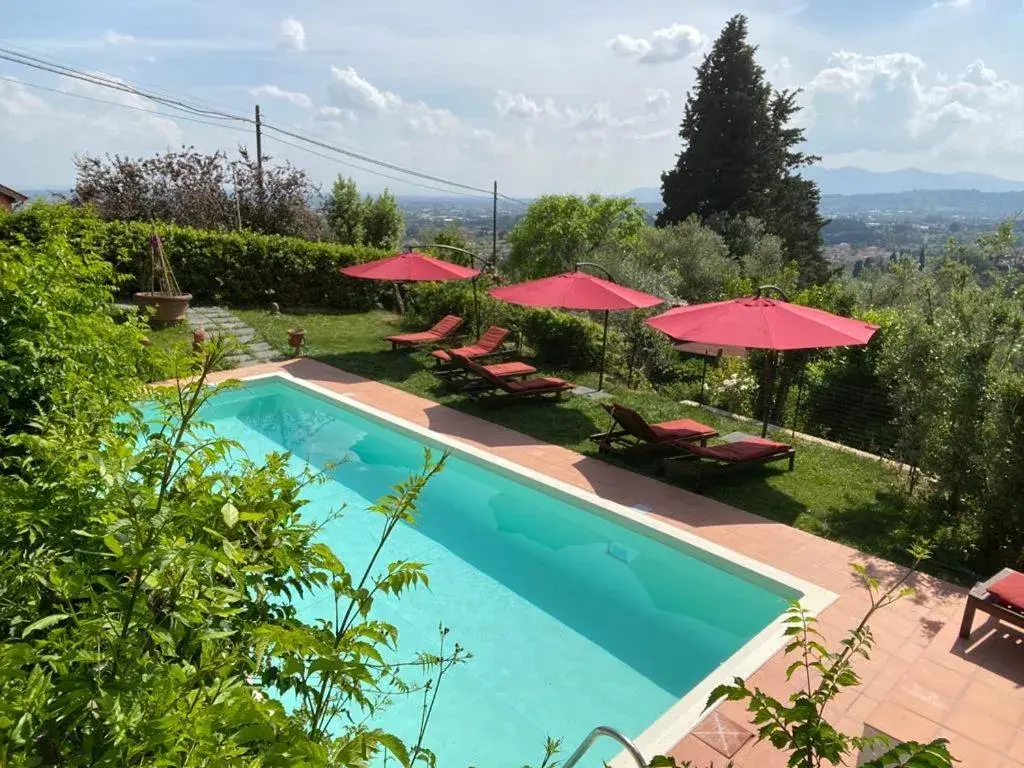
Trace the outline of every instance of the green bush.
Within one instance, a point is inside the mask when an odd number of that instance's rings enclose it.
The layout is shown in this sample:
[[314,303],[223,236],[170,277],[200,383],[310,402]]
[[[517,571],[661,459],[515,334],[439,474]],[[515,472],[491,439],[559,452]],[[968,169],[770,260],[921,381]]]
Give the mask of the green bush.
[[[521,327],[527,343],[533,349],[538,360],[561,367],[577,370],[596,370],[600,364],[602,349],[602,325],[580,314],[540,308],[528,308],[523,313]],[[619,335],[609,333],[609,370],[618,356],[614,351],[618,349]]]
[[18,431],[30,429],[48,411],[72,406],[81,413],[94,406],[99,414],[109,415],[133,380],[123,372],[139,373],[154,357],[140,343],[144,332],[136,319],[118,316],[112,299],[116,291],[114,269],[90,250],[72,246],[70,238],[76,221],[67,208],[54,208],[51,216],[31,220],[31,241],[8,230],[12,216],[0,214],[0,230],[7,230],[8,236],[0,240],[0,456],[10,451],[4,439]]
[[[224,303],[243,306],[265,306],[273,300],[287,308],[312,307],[357,311],[371,309],[388,286],[380,282],[349,279],[341,275],[338,268],[387,256],[386,252],[362,246],[344,246],[275,235],[200,230],[187,227],[159,224],[155,225],[182,290],[192,294],[196,303]],[[152,225],[140,222],[102,221],[88,210],[40,203],[0,220],[0,242],[13,240],[19,234],[35,242],[47,228],[47,222],[55,217],[67,220],[68,240],[76,249],[95,253],[115,266],[118,272],[128,276],[122,287],[125,292],[142,291]]]

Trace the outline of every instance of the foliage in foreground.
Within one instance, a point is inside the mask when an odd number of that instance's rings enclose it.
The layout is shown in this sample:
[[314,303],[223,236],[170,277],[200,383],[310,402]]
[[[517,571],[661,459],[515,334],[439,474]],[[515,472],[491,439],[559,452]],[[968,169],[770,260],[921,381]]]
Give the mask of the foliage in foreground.
[[[445,463],[427,456],[425,467],[371,509],[382,520],[376,554],[356,570],[350,570],[317,538],[318,528],[301,515],[301,490],[316,477],[292,475],[284,455],[271,455],[261,464],[239,459],[236,445],[210,435],[198,420],[203,405],[216,391],[205,380],[223,350],[208,348],[194,380],[159,395],[159,415],[132,413],[114,422],[81,424],[82,415],[55,409],[41,418],[38,433],[9,436],[19,455],[0,467],[0,535],[6,543],[0,566],[0,762],[11,766],[236,765],[290,766],[353,765],[384,751],[404,765],[434,759],[425,744],[427,714],[409,743],[374,726],[373,714],[396,696],[421,695],[429,703],[442,675],[468,655],[441,630],[439,650],[399,659],[396,628],[371,616],[374,600],[428,583],[422,564],[399,559],[386,565],[381,559],[391,533],[398,524],[414,522],[419,493]],[[291,599],[320,591],[333,596],[332,616],[310,624],[299,618]],[[404,680],[411,669],[432,677],[423,685]]]
[[910,742],[890,747],[887,737],[854,737],[842,733],[825,719],[825,707],[845,689],[861,683],[853,665],[858,658],[868,659],[874,642],[869,623],[876,613],[912,593],[906,583],[929,552],[919,544],[911,553],[915,564],[885,589],[862,565],[854,566],[869,595],[870,607],[862,619],[841,643],[841,650],[829,650],[823,644],[824,638],[816,628],[816,619],[796,604],[786,618],[787,654],[796,657],[787,669],[787,679],[798,676],[802,687],[784,703],[757,688],[751,690],[742,678],[736,678],[731,685],[721,685],[710,694],[709,705],[722,700],[745,701],[753,723],[758,729],[758,740],[769,741],[774,747],[790,754],[789,765],[793,768],[817,768],[841,765],[859,750],[884,750],[881,755],[864,765],[868,768],[889,768],[896,765],[914,768],[952,768],[953,762],[944,738],[925,744]]

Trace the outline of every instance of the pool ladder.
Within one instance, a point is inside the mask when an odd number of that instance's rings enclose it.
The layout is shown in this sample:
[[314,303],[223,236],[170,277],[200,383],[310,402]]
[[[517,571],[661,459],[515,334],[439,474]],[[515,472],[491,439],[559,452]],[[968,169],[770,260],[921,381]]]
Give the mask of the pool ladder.
[[567,760],[562,764],[562,768],[574,768],[599,737],[604,736],[610,738],[620,744],[633,759],[639,768],[646,768],[648,763],[633,742],[617,730],[607,726],[598,726],[591,731]]

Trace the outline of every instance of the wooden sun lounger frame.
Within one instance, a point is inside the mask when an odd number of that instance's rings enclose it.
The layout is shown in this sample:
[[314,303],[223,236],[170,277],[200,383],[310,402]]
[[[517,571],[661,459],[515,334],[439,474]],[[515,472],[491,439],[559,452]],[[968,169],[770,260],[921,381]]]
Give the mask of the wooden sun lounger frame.
[[[600,452],[612,452],[618,449],[619,454],[630,455],[643,455],[657,453],[675,454],[685,451],[674,444],[678,442],[694,442],[706,447],[708,439],[718,436],[718,432],[714,430],[708,433],[697,435],[687,438],[674,438],[663,440],[642,440],[633,433],[623,428],[613,415],[613,406],[602,402],[602,406],[612,417],[612,423],[607,431],[590,435],[589,439],[596,443]],[[636,414],[642,419],[642,415]]]
[[987,580],[976,584],[968,594],[961,625],[959,636],[965,639],[970,637],[976,612],[981,611],[1009,624],[1024,629],[1024,613],[1008,606],[989,592],[989,588],[1004,577],[1014,573],[1014,569],[1004,568]]
[[504,382],[496,377],[492,379],[473,369],[482,367],[474,360],[463,358],[467,372],[478,378],[461,391],[473,400],[485,399],[495,401],[556,400],[560,399],[562,394],[576,387],[570,382],[564,382],[568,386],[546,389],[537,389],[518,391],[503,386]]
[[425,331],[392,335],[396,337],[421,334],[431,334],[434,338],[425,338],[414,341],[403,341],[397,340],[393,337],[388,337],[384,340],[391,342],[391,352],[404,351],[411,351],[429,345],[438,345],[442,343],[448,343],[465,338],[465,331],[462,330],[465,322],[464,318],[457,316],[460,321],[447,334],[437,334],[432,331],[441,321]]
[[775,453],[762,457],[740,461],[733,461],[707,456],[702,456],[690,451],[685,444],[678,444],[679,453],[664,459],[662,463],[661,472],[666,472],[671,467],[675,467],[691,461],[697,470],[692,475],[695,479],[695,489],[698,493],[702,490],[705,478],[712,476],[728,475],[751,467],[788,459],[788,471],[792,472],[794,468],[796,451],[795,447],[790,446],[788,450]]
[[[481,386],[482,383],[491,384],[486,380],[481,378],[474,372],[455,363],[453,366],[442,371],[434,371],[435,375],[443,382],[445,386],[454,391],[469,393],[475,390],[487,388]],[[530,377],[537,373],[537,369],[530,366],[532,370],[499,377],[504,380],[522,380]],[[489,364],[497,364],[497,361],[493,361]],[[481,363],[482,368],[487,366]],[[517,361],[504,361],[508,363]]]

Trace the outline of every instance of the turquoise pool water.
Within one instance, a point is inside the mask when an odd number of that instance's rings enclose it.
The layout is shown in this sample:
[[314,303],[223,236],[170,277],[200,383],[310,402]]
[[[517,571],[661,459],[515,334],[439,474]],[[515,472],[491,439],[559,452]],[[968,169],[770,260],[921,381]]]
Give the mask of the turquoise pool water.
[[[783,612],[798,593],[678,542],[671,544],[605,517],[568,496],[548,493],[498,468],[455,455],[423,494],[418,527],[401,526],[394,534],[385,562],[402,557],[427,563],[431,586],[376,605],[377,616],[398,626],[400,655],[406,659],[419,650],[436,650],[439,621],[475,657],[445,678],[426,739],[442,766],[517,766],[540,759],[546,735],[561,737],[568,752],[597,724],[612,725],[634,738],[707,675]],[[327,525],[322,537],[353,571],[370,557],[382,520],[365,508],[422,465],[423,443],[417,438],[281,379],[262,379],[216,397],[202,414],[219,435],[239,440],[252,460],[281,449],[291,452],[296,470],[306,463],[318,469],[342,459],[326,484],[310,488],[305,513],[316,520],[345,504],[345,515]],[[418,727],[421,701],[396,701],[379,724],[410,740]],[[299,604],[305,619],[327,616],[333,601],[325,592]]]

